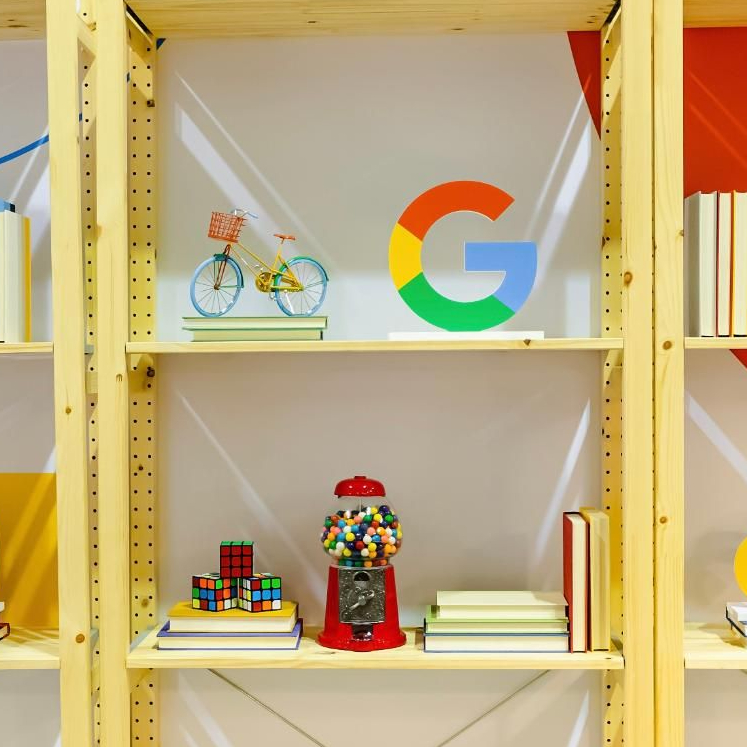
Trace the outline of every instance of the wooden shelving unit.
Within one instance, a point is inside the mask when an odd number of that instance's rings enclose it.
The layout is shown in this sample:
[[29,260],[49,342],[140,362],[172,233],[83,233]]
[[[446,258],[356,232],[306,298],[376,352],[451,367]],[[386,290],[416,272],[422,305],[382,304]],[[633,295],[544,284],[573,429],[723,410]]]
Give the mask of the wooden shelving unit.
[[620,670],[624,668],[623,656],[617,647],[610,652],[590,652],[583,654],[487,654],[483,655],[427,654],[423,651],[422,632],[418,629],[407,629],[407,643],[402,648],[364,654],[326,649],[315,642],[319,629],[311,628],[305,631],[298,652],[249,652],[240,655],[235,652],[159,651],[156,647],[157,630],[153,630],[134,646],[127,659],[128,669],[223,668],[294,669],[333,669],[428,670],[462,670],[485,669],[492,670],[535,669],[568,670]]
[[747,338],[741,337],[701,338],[703,337],[687,337],[685,340],[685,348],[689,349],[706,350],[710,349],[721,350],[740,350],[747,349]]
[[687,623],[685,627],[684,648],[685,669],[728,669],[747,670],[747,647],[744,643],[745,639],[733,632],[726,623]]
[[356,341],[278,342],[129,342],[126,346],[127,354],[214,354],[237,353],[322,353],[326,352],[341,353],[364,352],[447,352],[536,350],[541,351],[600,351],[623,350],[623,338],[561,338],[559,339],[528,340],[474,341],[463,340],[451,341],[390,341],[362,340]]
[[683,26],[747,26],[747,2],[695,0],[655,0],[656,23],[653,44],[654,66],[654,187],[656,256],[655,271],[655,325],[654,329],[656,422],[654,446],[655,460],[655,624],[656,746],[685,747],[685,718],[684,669],[747,669],[747,646],[723,623],[684,622],[685,512],[684,470],[684,391],[686,350],[747,350],[746,338],[697,338],[684,336],[683,226]]
[[[61,623],[59,650],[62,689],[63,747],[89,747],[92,743],[88,691],[100,680],[100,738],[104,747],[160,743],[157,670],[179,668],[572,669],[602,671],[602,745],[677,745],[683,706],[679,697],[686,647],[671,631],[672,620],[681,629],[681,473],[667,465],[681,463],[682,374],[685,343],[681,330],[681,179],[676,160],[681,148],[681,107],[676,82],[681,63],[682,2],[665,0],[576,0],[572,2],[476,0],[467,13],[462,3],[415,0],[354,3],[263,0],[200,2],[196,0],[132,0],[133,17],[121,0],[89,0],[77,15],[73,0],[48,0],[47,32],[49,60],[55,344],[54,351],[58,459],[67,466],[60,474],[60,535],[69,539],[61,567],[61,599],[76,599]],[[245,37],[368,34],[536,32],[602,30],[604,229],[601,254],[603,338],[530,341],[419,343],[356,341],[312,343],[220,343],[142,342],[155,334],[156,228],[156,174],[127,167],[132,156],[155,157],[157,144],[156,37]],[[133,523],[130,509],[157,511],[157,393],[154,376],[162,354],[395,352],[463,353],[482,350],[596,351],[601,359],[602,487],[613,533],[613,632],[621,645],[608,654],[454,656],[424,654],[413,632],[403,650],[365,655],[334,653],[317,647],[309,630],[299,652],[258,656],[159,652],[154,648],[152,627],[157,624],[157,573],[141,574],[136,569],[157,564],[157,539],[153,526]],[[101,656],[91,669],[88,499],[91,459],[96,458],[98,507],[95,615],[101,627]],[[38,36],[42,2],[0,2],[0,38]],[[96,155],[93,176],[86,173],[97,220],[80,221],[84,192],[79,165],[80,149],[91,147],[79,139],[78,106],[81,81],[88,85],[82,116],[85,136],[96,118]],[[684,9],[691,24],[738,23],[733,3],[690,0]],[[93,291],[83,295],[80,247],[94,246],[84,277]],[[83,52],[95,59],[82,76],[74,75]],[[84,343],[96,343],[93,357],[84,363]],[[654,272],[652,223],[657,236],[656,276]],[[135,442],[151,444],[146,455],[131,447]],[[656,474],[656,524],[651,525]],[[86,391],[86,373],[96,385],[96,391]],[[107,425],[99,433],[90,413]],[[147,225],[136,217],[151,210]],[[656,315],[650,303],[655,289]]]
[[[157,670],[179,668],[567,669],[602,670],[604,745],[653,744],[653,616],[651,499],[652,489],[652,331],[651,184],[651,0],[625,1],[620,13],[613,13],[614,1],[558,3],[535,0],[522,3],[476,2],[467,14],[460,3],[435,4],[415,0],[393,3],[286,2],[206,3],[135,0],[130,4],[137,18],[128,18],[120,0],[97,0],[95,7],[98,89],[97,103],[98,159],[97,311],[99,328],[107,330],[97,345],[99,419],[107,424],[98,441],[99,495],[106,495],[98,515],[101,642],[101,738],[105,747],[159,743]],[[316,343],[198,343],[155,341],[156,225],[156,174],[128,170],[129,159],[155,157],[157,145],[156,37],[298,36],[302,35],[566,31],[603,28],[604,74],[605,229],[600,271],[606,300],[600,313],[604,338],[460,342],[327,341]],[[157,513],[157,387],[169,385],[158,374],[161,355],[244,353],[467,353],[469,351],[596,351],[601,361],[604,424],[625,422],[625,429],[604,425],[603,488],[614,534],[613,634],[622,644],[610,653],[492,656],[425,655],[414,632],[402,650],[365,655],[330,652],[317,646],[309,629],[298,653],[258,655],[161,652],[154,647],[154,627],[158,624],[156,573],[142,574],[137,569],[157,564],[157,538],[152,529],[131,521],[131,508]],[[118,84],[130,74],[127,98]],[[151,210],[146,226],[138,217]],[[623,391],[635,392],[636,397],[622,398]]]
[[2,641],[0,645],[0,670],[13,670],[60,669],[59,644],[59,635],[57,630],[34,630],[22,628],[13,628],[10,636]]
[[50,342],[30,342],[26,343],[4,343],[0,344],[0,355],[51,355],[53,352],[53,344]]
[[[50,137],[50,173],[52,197],[52,222],[51,226],[54,342],[0,344],[0,358],[53,357],[57,492],[58,542],[59,630],[35,630],[13,625],[11,636],[0,642],[0,670],[60,670],[61,720],[61,743],[63,747],[91,747],[93,738],[91,698],[91,626],[89,541],[86,469],[87,458],[85,379],[84,303],[80,230],[82,222],[81,206],[78,103],[81,88],[78,74],[79,50],[90,45],[90,30],[83,19],[90,11],[89,0],[74,3],[50,1],[48,14],[44,0],[0,0],[0,42],[45,38],[47,23],[53,30],[47,42]],[[88,43],[79,45],[78,36],[85,36]],[[59,66],[56,61],[65,59],[68,65]]]

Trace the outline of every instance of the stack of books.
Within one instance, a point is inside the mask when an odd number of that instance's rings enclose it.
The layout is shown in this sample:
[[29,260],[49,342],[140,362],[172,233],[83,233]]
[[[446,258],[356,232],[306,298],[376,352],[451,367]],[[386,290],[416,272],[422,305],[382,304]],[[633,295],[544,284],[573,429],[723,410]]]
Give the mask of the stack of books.
[[30,223],[29,219],[17,213],[13,204],[0,199],[0,342],[11,343],[28,342],[31,338],[31,318],[30,309],[31,287],[31,264]]
[[[0,621],[0,640],[10,635],[10,624]],[[0,613],[2,613],[4,609],[4,602],[0,602]]]
[[702,193],[698,192],[685,200],[685,232],[690,333],[695,337],[747,336],[747,193]]
[[732,602],[726,604],[726,618],[733,630],[740,634],[742,638],[747,639],[747,602]]
[[239,341],[314,341],[323,339],[323,333],[327,326],[327,317],[304,317],[300,316],[288,317],[218,317],[214,318],[198,316],[199,317],[183,317],[183,329],[192,333],[192,342]]
[[237,608],[230,609],[217,614],[213,612],[194,609],[192,601],[184,601],[174,606],[169,613],[168,620],[157,636],[159,650],[248,651],[292,650],[298,649],[302,634],[303,622],[298,616],[297,602],[283,601],[280,609],[263,612],[252,612]]
[[581,508],[579,512],[568,512],[563,515],[563,566],[564,594],[568,604],[570,635],[570,652],[610,651],[610,551],[609,518],[602,510],[591,508]]
[[566,612],[566,600],[561,592],[505,591],[438,591],[437,596],[437,607],[431,607],[424,621],[424,651],[429,652],[454,653],[563,653],[569,651],[568,619]]

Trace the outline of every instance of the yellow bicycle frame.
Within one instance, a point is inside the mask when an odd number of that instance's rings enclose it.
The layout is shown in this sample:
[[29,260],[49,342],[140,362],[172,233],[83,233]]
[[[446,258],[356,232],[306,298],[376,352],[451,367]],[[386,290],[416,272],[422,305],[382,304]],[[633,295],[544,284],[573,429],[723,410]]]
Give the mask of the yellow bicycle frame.
[[[273,283],[275,278],[279,275],[282,281],[288,282],[288,285],[277,285],[273,284],[268,291],[276,291],[280,290],[292,292],[298,292],[304,290],[303,286],[287,265],[286,261],[281,254],[281,249],[283,242],[281,241],[272,266],[269,265],[257,255],[239,242],[226,244],[224,252],[227,256],[231,256],[231,249],[237,247],[254,260],[256,264],[260,265],[260,271],[258,271],[254,265],[249,263],[239,252],[234,252],[234,256],[243,263],[256,278],[259,275],[262,268],[269,272],[273,275]],[[281,265],[286,265],[286,269],[281,272],[279,269]]]

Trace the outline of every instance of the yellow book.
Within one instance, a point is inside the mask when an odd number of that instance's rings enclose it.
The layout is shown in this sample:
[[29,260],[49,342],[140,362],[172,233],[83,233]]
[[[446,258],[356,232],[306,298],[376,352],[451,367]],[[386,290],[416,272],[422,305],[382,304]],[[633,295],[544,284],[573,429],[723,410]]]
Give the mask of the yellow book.
[[589,526],[589,594],[588,613],[589,617],[588,634],[588,648],[593,651],[610,651],[610,543],[609,518],[604,511],[594,508],[581,508],[580,513]]
[[174,633],[185,633],[206,632],[225,633],[292,632],[298,618],[298,604],[292,601],[283,601],[281,610],[254,613],[239,609],[233,609],[220,612],[209,612],[192,608],[191,601],[183,601],[175,605],[169,612],[170,631]]

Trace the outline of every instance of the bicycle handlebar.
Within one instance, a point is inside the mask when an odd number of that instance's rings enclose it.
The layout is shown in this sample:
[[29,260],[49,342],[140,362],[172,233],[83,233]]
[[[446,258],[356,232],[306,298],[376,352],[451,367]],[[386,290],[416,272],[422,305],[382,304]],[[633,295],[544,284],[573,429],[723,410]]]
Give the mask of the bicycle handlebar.
[[238,216],[244,217],[248,216],[255,219],[259,219],[259,216],[254,214],[247,210],[243,210],[238,208],[235,208],[232,213]]

